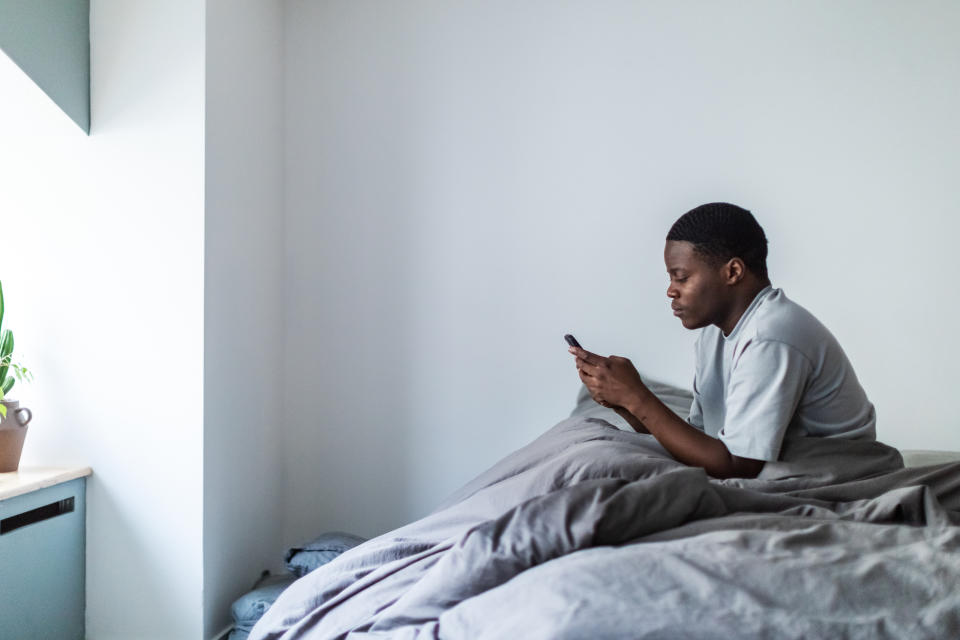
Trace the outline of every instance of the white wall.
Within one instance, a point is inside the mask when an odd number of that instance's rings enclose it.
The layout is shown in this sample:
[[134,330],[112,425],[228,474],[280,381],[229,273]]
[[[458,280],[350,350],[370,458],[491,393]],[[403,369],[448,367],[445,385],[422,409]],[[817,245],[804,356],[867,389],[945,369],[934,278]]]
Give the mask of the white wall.
[[204,637],[210,638],[230,622],[229,607],[233,600],[249,589],[263,568],[279,570],[282,562],[281,523],[282,343],[283,316],[282,247],[283,243],[282,140],[282,3],[277,0],[207,0],[206,109],[206,173],[204,415],[203,494]]
[[198,638],[201,632],[202,417],[203,311],[204,3],[188,0],[93,0],[91,14],[93,127],[89,138],[0,53],[0,268],[8,310],[5,324],[16,332],[18,358],[37,372],[35,382],[13,391],[35,413],[23,454],[22,465],[85,464],[94,468],[87,495],[87,630],[89,639]]
[[437,500],[502,455],[539,434],[569,412],[578,382],[560,336],[573,331],[589,349],[631,356],[642,372],[690,386],[693,338],[669,313],[662,241],[673,219],[699,203],[725,199],[752,208],[770,236],[772,281],[822,319],[840,339],[878,410],[880,438],[900,447],[960,449],[950,367],[960,346],[950,321],[960,309],[952,279],[960,264],[953,246],[958,232],[960,115],[960,6],[950,2],[558,2],[384,3],[358,0],[286,2],[286,185],[287,299],[285,393],[286,542],[337,527],[371,535],[425,513]]
[[948,321],[959,310],[951,279],[959,264],[951,252],[960,198],[949,186],[957,173],[960,8],[951,3],[581,3],[286,1],[282,25],[274,2],[93,0],[93,131],[89,139],[6,59],[0,56],[0,269],[19,355],[38,377],[14,393],[36,413],[23,464],[89,463],[95,470],[88,497],[88,634],[90,638],[194,638],[220,628],[227,604],[286,544],[331,528],[373,535],[422,514],[460,483],[569,413],[578,384],[560,336],[571,330],[591,349],[631,356],[645,373],[689,385],[694,335],[680,328],[666,306],[661,240],[675,217],[700,202],[724,198],[753,209],[769,232],[773,281],[825,321],[845,346],[880,414],[880,437],[900,447],[960,449],[946,372],[958,345]]

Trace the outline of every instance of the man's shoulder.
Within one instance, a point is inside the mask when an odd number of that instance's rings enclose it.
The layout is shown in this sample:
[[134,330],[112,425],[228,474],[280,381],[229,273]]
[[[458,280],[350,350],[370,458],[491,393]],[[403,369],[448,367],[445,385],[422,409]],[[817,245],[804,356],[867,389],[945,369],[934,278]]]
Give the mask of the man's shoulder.
[[782,289],[774,289],[758,308],[753,320],[751,333],[754,341],[773,341],[783,343],[806,353],[813,349],[835,340],[826,326],[807,309],[786,296]]

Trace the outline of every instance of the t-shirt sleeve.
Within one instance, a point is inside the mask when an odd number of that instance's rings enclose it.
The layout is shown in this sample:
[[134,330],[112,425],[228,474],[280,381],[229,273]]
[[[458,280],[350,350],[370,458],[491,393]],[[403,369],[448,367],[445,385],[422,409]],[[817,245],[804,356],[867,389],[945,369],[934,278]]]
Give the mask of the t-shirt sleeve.
[[690,425],[704,432],[704,426],[702,410],[699,400],[699,393],[697,387],[697,381],[695,376],[693,384],[693,397],[687,421]]
[[[687,421],[690,425],[702,431],[705,431],[702,408],[699,399],[700,394],[698,386],[700,373],[699,374],[699,366],[695,373],[692,387],[693,391],[693,397],[688,416]],[[703,332],[699,331],[694,347],[695,356],[698,362],[701,360],[700,349]]]
[[732,455],[759,460],[772,461],[777,459],[785,433],[795,413],[811,371],[811,363],[799,350],[782,342],[767,340],[750,342],[743,350],[732,368],[727,392],[724,424],[718,435]]

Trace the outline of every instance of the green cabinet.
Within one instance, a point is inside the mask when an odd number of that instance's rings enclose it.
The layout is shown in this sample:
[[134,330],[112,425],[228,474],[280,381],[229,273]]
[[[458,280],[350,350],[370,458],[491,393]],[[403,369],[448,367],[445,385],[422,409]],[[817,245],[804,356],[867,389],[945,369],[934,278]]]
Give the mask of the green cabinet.
[[[0,481],[0,637],[19,640],[50,639],[67,640],[84,638],[85,592],[85,483],[89,468],[85,474],[58,482],[58,475],[51,475],[46,481],[24,486],[24,481],[16,476],[31,477],[29,472],[0,474],[6,482]],[[53,469],[59,473],[59,478],[76,475]],[[16,483],[20,486],[15,490],[2,491]]]

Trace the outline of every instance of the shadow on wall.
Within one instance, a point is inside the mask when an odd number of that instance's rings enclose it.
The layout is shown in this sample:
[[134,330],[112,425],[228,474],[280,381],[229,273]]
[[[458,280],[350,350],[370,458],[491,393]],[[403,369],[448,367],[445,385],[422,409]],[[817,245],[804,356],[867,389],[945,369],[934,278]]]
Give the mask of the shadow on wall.
[[90,0],[74,0],[69,2],[0,3],[0,48],[86,133],[90,133]]

